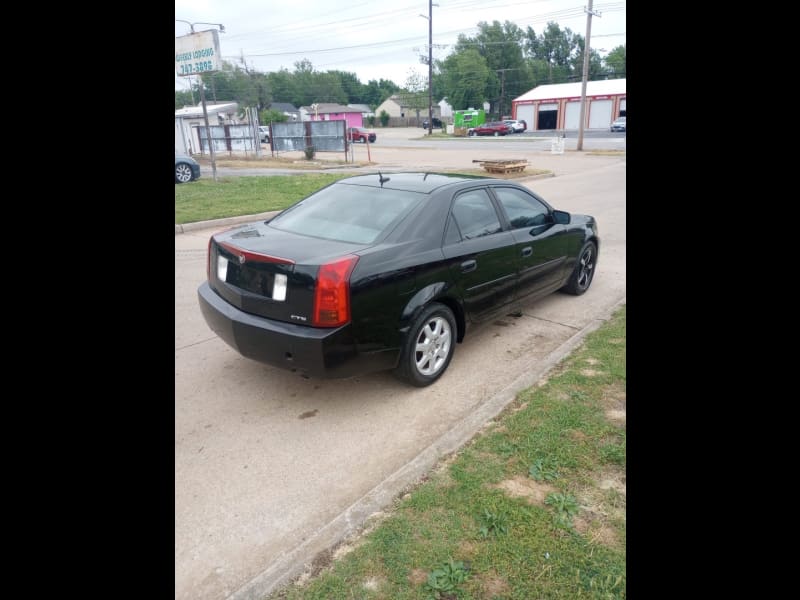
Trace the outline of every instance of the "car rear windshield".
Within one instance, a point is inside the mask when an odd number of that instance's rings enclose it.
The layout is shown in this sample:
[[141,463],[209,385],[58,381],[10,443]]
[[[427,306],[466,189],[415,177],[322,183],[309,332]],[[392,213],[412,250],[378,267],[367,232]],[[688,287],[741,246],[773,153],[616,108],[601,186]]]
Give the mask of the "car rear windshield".
[[371,244],[392,230],[425,196],[416,192],[344,184],[340,183],[324,188],[293,206],[269,222],[269,226],[284,231],[326,239],[363,244]]

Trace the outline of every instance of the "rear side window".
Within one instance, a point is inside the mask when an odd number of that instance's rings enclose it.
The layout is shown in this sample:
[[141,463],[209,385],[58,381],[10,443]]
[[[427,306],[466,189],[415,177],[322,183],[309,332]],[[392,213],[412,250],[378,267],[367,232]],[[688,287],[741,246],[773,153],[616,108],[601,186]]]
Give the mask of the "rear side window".
[[370,244],[392,230],[426,195],[415,192],[342,184],[333,184],[311,195],[269,222],[269,226],[284,231],[326,239],[363,244]]
[[472,239],[499,232],[502,228],[496,211],[486,190],[481,189],[465,192],[458,195],[453,203],[452,214],[460,230],[463,239]]

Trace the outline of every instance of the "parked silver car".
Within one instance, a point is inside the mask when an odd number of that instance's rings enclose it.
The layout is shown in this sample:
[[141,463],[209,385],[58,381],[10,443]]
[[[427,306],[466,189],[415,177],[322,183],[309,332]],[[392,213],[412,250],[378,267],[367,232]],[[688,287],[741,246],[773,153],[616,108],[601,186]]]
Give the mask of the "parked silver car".
[[261,143],[268,143],[270,142],[269,133],[269,127],[267,126],[259,126],[259,134]]
[[514,120],[504,120],[503,122],[511,128],[512,133],[520,133],[525,130],[525,126],[520,121]]
[[201,171],[199,163],[193,157],[183,154],[175,153],[175,183],[186,183],[198,179],[201,175]]
[[617,131],[626,132],[626,116],[621,116],[613,122],[610,127],[610,131],[614,132]]

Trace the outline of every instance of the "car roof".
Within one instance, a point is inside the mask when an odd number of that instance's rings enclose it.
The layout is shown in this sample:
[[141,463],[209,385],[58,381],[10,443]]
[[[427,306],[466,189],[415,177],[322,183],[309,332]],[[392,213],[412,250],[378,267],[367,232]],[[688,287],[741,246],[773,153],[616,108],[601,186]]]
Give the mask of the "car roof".
[[357,185],[425,193],[429,193],[446,186],[470,182],[478,180],[486,182],[501,181],[494,178],[477,175],[449,174],[445,173],[404,172],[402,173],[389,173],[382,175],[384,181],[382,185],[380,179],[381,175],[377,173],[350,177],[337,181],[332,185]]

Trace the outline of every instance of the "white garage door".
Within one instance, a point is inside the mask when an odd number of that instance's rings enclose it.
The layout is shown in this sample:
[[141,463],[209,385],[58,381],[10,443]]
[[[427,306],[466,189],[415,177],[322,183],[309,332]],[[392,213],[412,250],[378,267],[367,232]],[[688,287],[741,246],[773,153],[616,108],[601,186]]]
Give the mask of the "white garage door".
[[589,106],[590,112],[590,116],[589,129],[595,129],[608,128],[612,121],[612,100],[601,100],[597,101],[592,101]]
[[528,131],[533,129],[534,106],[529,104],[530,105],[518,105],[517,107],[516,120],[525,120],[528,125]]
[[565,129],[579,129],[580,117],[580,101],[566,102],[565,125]]

